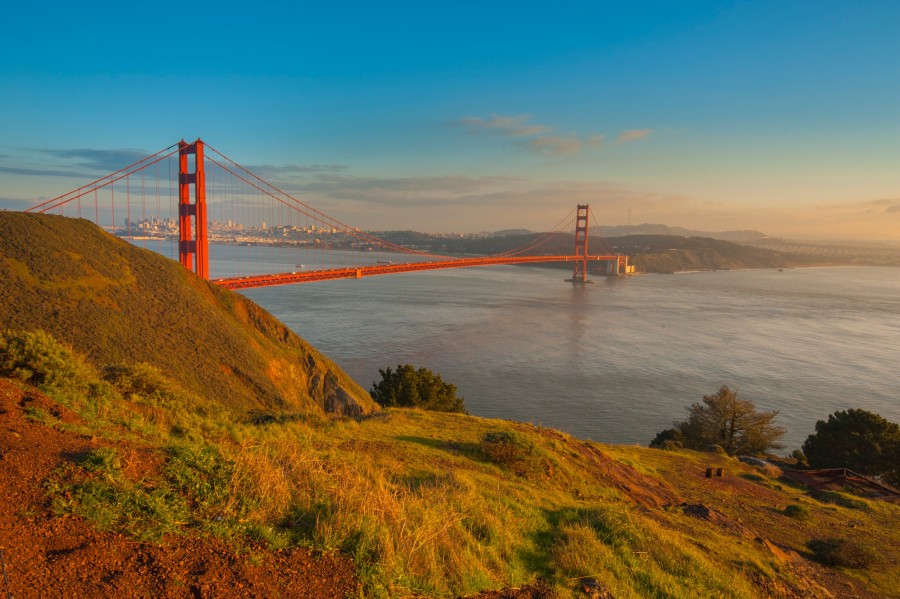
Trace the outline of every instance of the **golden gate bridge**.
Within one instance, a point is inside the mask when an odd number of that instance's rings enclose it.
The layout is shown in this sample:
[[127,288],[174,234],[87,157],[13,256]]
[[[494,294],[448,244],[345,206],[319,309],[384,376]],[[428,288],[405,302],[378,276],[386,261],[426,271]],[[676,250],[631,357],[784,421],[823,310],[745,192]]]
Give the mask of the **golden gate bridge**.
[[[548,232],[529,237],[523,245],[488,256],[448,256],[389,241],[325,214],[251,172],[199,139],[191,143],[183,140],[83,186],[29,208],[25,212],[58,214],[86,218],[117,236],[143,243],[146,247],[171,256],[199,276],[225,288],[239,289],[442,269],[508,264],[572,263],[572,283],[587,283],[588,265],[602,265],[601,274],[623,274],[630,271],[626,254],[614,254],[601,238],[589,235],[591,215],[589,205],[579,205]],[[211,243],[220,254],[221,272],[210,274]]]

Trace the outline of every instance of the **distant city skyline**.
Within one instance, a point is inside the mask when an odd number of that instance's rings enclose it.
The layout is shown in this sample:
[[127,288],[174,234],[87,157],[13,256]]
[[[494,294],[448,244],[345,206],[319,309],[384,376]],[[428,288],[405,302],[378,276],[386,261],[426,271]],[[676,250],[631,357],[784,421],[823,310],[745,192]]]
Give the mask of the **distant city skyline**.
[[411,229],[433,233],[549,228],[578,203],[590,203],[600,225],[655,223],[708,231],[753,229],[788,238],[900,240],[900,2],[667,2],[457,3],[442,5],[402,2],[247,7],[237,4],[196,2],[179,7],[178,14],[122,4],[18,3],[4,10],[7,27],[0,44],[0,208],[19,210],[74,188],[177,141],[199,137],[294,196],[347,223],[368,230]]

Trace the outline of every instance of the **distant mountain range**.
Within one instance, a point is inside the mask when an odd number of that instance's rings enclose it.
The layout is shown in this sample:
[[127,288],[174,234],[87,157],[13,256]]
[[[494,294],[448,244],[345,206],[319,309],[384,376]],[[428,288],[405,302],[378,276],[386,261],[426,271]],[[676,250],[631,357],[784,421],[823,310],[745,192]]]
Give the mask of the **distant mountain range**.
[[[645,223],[638,225],[627,225],[592,227],[590,229],[589,234],[594,235],[598,234],[603,237],[619,237],[637,235],[662,235],[696,237],[703,237],[739,243],[753,242],[762,240],[771,239],[771,237],[761,232],[753,230],[748,230],[713,232],[689,229],[681,227],[674,227],[662,224],[655,224]],[[515,235],[525,235],[533,232],[526,229],[508,229],[489,233],[490,237],[501,237]]]
[[756,230],[745,230],[714,232],[696,230],[659,224],[644,223],[639,225],[627,225],[592,227],[589,233],[598,233],[604,237],[618,237],[634,235],[670,235],[694,237],[704,237],[738,243],[757,241],[770,238],[770,236]]

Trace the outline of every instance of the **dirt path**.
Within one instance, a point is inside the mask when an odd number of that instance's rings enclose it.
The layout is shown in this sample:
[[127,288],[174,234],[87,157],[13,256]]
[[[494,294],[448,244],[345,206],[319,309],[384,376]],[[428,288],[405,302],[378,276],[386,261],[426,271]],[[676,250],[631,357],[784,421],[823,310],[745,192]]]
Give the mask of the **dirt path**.
[[25,410],[38,408],[70,423],[78,419],[40,393],[23,390],[8,380],[0,379],[0,546],[6,566],[6,581],[0,572],[0,597],[12,596],[17,599],[29,597],[281,597],[342,598],[358,595],[358,582],[352,562],[347,557],[317,554],[306,550],[274,551],[260,549],[239,554],[224,541],[206,538],[171,537],[162,546],[140,543],[119,534],[98,532],[89,523],[77,517],[53,515],[42,487],[57,465],[99,445],[96,439],[53,429],[27,419]]

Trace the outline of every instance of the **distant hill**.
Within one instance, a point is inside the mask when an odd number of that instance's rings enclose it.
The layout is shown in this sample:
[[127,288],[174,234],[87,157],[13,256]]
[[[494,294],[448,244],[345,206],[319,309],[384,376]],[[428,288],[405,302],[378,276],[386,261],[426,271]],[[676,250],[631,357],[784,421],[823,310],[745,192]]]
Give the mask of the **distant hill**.
[[591,227],[590,234],[599,234],[604,237],[617,237],[639,235],[657,235],[703,237],[741,243],[770,239],[769,235],[753,230],[746,230],[715,232],[703,231],[670,226],[662,224],[653,224],[646,223],[639,225],[626,225]]
[[664,273],[697,270],[716,270],[758,268],[778,268],[828,263],[825,259],[815,256],[803,256],[792,253],[748,246],[713,238],[663,235],[628,235],[628,236],[609,238],[605,240],[615,252],[628,254],[639,272]]
[[155,366],[192,391],[223,406],[240,410],[282,410],[294,412],[335,412],[351,415],[376,409],[368,393],[329,360],[259,306],[240,295],[201,280],[175,262],[117,239],[85,220],[0,211],[0,329],[28,330],[43,329],[87,356],[97,366],[146,362]]
[[532,233],[532,231],[525,229],[508,229],[504,230],[496,231],[488,235],[494,237],[503,237],[513,235],[528,235]]

